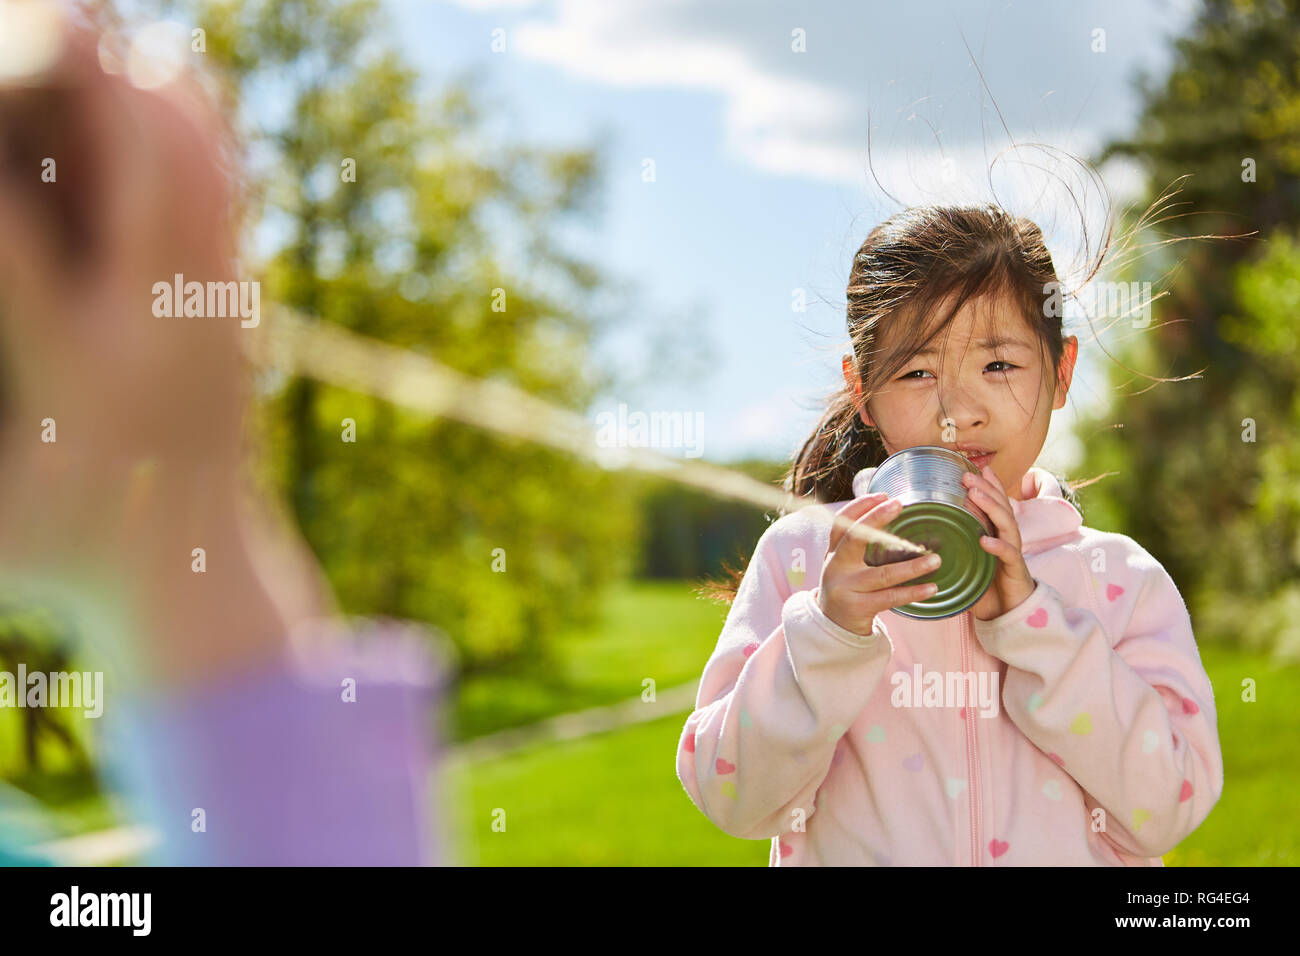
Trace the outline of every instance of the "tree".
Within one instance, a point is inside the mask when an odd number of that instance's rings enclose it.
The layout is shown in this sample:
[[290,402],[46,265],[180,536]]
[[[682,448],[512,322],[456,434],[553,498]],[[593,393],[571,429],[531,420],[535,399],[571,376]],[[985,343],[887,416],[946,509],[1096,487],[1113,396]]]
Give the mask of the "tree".
[[[1153,195],[1177,182],[1179,203],[1142,230],[1151,251],[1127,263],[1119,277],[1168,288],[1151,328],[1128,338],[1116,356],[1130,366],[1161,376],[1182,376],[1205,368],[1202,378],[1157,385],[1113,369],[1110,383],[1119,394],[1117,408],[1082,425],[1088,472],[1120,472],[1087,490],[1085,501],[1149,549],[1169,570],[1190,602],[1207,609],[1211,594],[1231,594],[1237,608],[1265,599],[1297,574],[1295,524],[1267,520],[1261,508],[1268,460],[1294,456],[1295,365],[1280,354],[1257,346],[1266,339],[1229,330],[1228,315],[1258,323],[1277,317],[1294,322],[1282,299],[1269,303],[1257,297],[1245,311],[1239,281],[1268,249],[1266,240],[1300,213],[1300,6],[1294,0],[1207,0],[1187,35],[1177,41],[1172,70],[1162,83],[1140,78],[1144,107],[1133,137],[1109,144],[1097,161],[1124,154],[1144,165]],[[1174,241],[1198,236],[1251,234],[1251,239]],[[1248,420],[1255,425],[1254,441],[1249,440]]]
[[[229,80],[230,109],[238,110],[249,159],[248,227],[275,226],[288,238],[263,267],[263,295],[325,321],[427,355],[472,376],[500,378],[571,409],[581,409],[607,384],[589,360],[588,343],[598,327],[597,297],[606,284],[592,267],[570,256],[552,234],[565,219],[584,213],[597,176],[597,158],[589,150],[551,151],[487,141],[475,93],[459,83],[428,104],[417,99],[415,72],[383,44],[375,0],[176,0],[161,7],[203,30],[207,61]],[[548,636],[569,620],[590,618],[603,585],[628,569],[634,518],[615,477],[568,456],[445,421],[427,421],[386,403],[308,379],[269,384],[261,430],[278,481],[346,612],[423,620],[444,630],[460,648],[464,672],[524,657],[542,659]],[[356,441],[345,440],[348,418]]]

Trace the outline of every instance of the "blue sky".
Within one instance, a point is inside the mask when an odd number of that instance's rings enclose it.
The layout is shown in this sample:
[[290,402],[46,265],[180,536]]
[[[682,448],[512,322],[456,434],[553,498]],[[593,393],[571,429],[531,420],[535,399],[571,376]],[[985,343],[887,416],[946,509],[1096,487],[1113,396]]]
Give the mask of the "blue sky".
[[[596,347],[597,362],[614,371],[618,387],[587,412],[592,424],[624,403],[630,411],[681,413],[702,425],[690,451],[718,463],[744,456],[789,457],[808,436],[840,379],[840,358],[847,350],[844,291],[853,254],[874,225],[906,204],[995,201],[1040,223],[1066,286],[1096,249],[1108,206],[1139,199],[1141,179],[1133,166],[1110,163],[1091,181],[1077,167],[1026,144],[1042,143],[1087,159],[1109,138],[1129,133],[1137,121],[1136,73],[1142,67],[1159,80],[1167,69],[1173,39],[1192,21],[1197,0],[893,0],[382,0],[394,44],[420,73],[427,94],[467,78],[477,88],[496,141],[598,149],[602,174],[595,223],[561,231],[560,239],[627,291]],[[1066,333],[1080,335],[1081,353],[1067,407],[1056,414],[1039,464],[1069,470],[1080,450],[1069,429],[1076,413],[1107,401],[1103,354],[1128,329],[1116,327],[1099,344],[1078,309],[1066,313]],[[275,107],[270,91],[251,91],[261,110]],[[271,242],[277,223],[266,221],[258,243]],[[1067,204],[1071,194],[1083,198],[1082,211]]]
[[[625,401],[634,410],[703,413],[703,458],[721,462],[746,454],[788,457],[819,418],[818,404],[839,379],[839,357],[845,350],[844,293],[851,256],[874,225],[899,207],[876,186],[866,163],[869,113],[873,167],[884,188],[902,203],[995,199],[986,178],[989,160],[1012,143],[1040,141],[1085,156],[1107,138],[1130,130],[1139,112],[1133,76],[1140,65],[1160,76],[1167,67],[1171,38],[1189,22],[1194,8],[1181,0],[862,3],[650,0],[386,0],[396,42],[431,87],[471,74],[491,101],[493,121],[504,136],[543,145],[597,145],[604,161],[600,218],[594,227],[571,234],[570,245],[636,289],[632,313],[599,346],[626,386],[591,411],[592,417]],[[997,199],[1040,222],[1064,279],[1077,255],[1080,233],[1061,206],[1062,190],[1029,166],[1048,157],[1022,149],[1006,156],[992,178]],[[1067,433],[1072,412],[1101,400],[1105,387],[1095,343],[1085,343],[1069,406],[1056,414],[1041,464],[1068,468],[1078,452]],[[1114,200],[1132,198],[1139,183],[1134,169],[1112,165],[1101,172]],[[1085,216],[1094,236],[1102,221],[1102,196],[1076,176],[1068,182],[1090,198]],[[657,362],[656,342],[684,347],[687,361]],[[963,41],[963,34],[1002,113],[998,117]],[[644,160],[654,160],[655,181],[643,181]],[[806,312],[792,307],[798,289],[805,290]],[[802,31],[804,51],[795,51],[795,31]]]
[[[870,110],[872,164],[885,189],[903,203],[994,199],[985,177],[989,159],[1011,144],[963,42],[963,33],[1016,142],[1040,141],[1085,156],[1107,138],[1130,130],[1138,113],[1133,74],[1140,65],[1159,75],[1167,67],[1170,38],[1188,23],[1193,8],[1183,2],[814,3],[635,0],[388,0],[397,43],[433,86],[467,73],[476,77],[508,135],[539,144],[597,144],[605,163],[600,222],[571,242],[611,274],[635,284],[637,313],[601,346],[628,385],[591,414],[621,402],[646,411],[703,412],[703,458],[721,462],[743,454],[788,455],[811,431],[826,391],[836,385],[845,342],[844,292],[851,256],[872,226],[898,208],[874,183],[867,165],[866,138]],[[1061,272],[1075,259],[1080,234],[1060,207],[1062,191],[1015,157],[1040,164],[1046,156],[1022,150],[1006,156],[993,177],[998,199],[1041,223]],[[1106,384],[1086,342],[1070,403],[1084,408],[1101,399]],[[1067,434],[1072,407],[1056,413],[1043,464],[1068,466],[1077,452]],[[1117,166],[1102,171],[1113,199],[1131,198],[1138,183],[1134,170]],[[689,347],[687,363],[656,363],[654,343],[660,339]],[[1086,217],[1094,234],[1102,220],[1102,195],[1094,191]],[[655,182],[642,181],[644,159],[655,161]],[[794,312],[795,289],[806,290],[806,312]],[[793,50],[795,30],[803,30],[804,53]]]

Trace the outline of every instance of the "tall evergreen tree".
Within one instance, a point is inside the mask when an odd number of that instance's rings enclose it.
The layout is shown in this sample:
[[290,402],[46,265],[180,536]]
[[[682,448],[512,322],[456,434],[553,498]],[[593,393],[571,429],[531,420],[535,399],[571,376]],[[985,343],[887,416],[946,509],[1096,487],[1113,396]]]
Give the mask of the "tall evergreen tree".
[[[1270,597],[1300,569],[1296,520],[1269,519],[1260,508],[1269,456],[1296,445],[1296,362],[1271,351],[1253,331],[1271,308],[1257,299],[1243,310],[1242,280],[1268,250],[1268,241],[1300,216],[1300,4],[1293,0],[1206,0],[1187,34],[1176,41],[1172,70],[1159,82],[1144,74],[1139,83],[1145,105],[1132,137],[1109,144],[1096,161],[1123,155],[1137,160],[1147,173],[1150,193],[1139,209],[1173,184],[1179,187],[1175,203],[1143,230],[1139,252],[1118,274],[1127,281],[1148,281],[1169,295],[1155,303],[1151,327],[1126,333],[1113,356],[1151,376],[1181,377],[1205,369],[1197,379],[1157,384],[1112,366],[1109,373],[1115,404],[1106,414],[1082,424],[1087,473],[1119,472],[1082,492],[1094,522],[1128,532],[1165,564],[1190,602],[1207,612],[1219,596],[1230,595],[1238,611]],[[1199,239],[1190,237],[1253,234],[1246,239]],[[1294,307],[1279,297],[1272,309]]]

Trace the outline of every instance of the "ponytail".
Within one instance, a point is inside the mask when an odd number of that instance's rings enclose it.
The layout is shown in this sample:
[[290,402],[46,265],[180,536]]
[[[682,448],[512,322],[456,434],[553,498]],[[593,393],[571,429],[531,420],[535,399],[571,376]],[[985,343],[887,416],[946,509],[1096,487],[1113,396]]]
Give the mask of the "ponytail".
[[[830,503],[853,499],[853,479],[860,470],[878,465],[887,455],[877,431],[863,422],[857,410],[855,393],[846,387],[834,395],[813,434],[807,439],[783,479],[782,488],[797,497],[814,496],[819,502]],[[733,602],[744,574],[744,563],[735,568],[724,561],[722,579],[705,579],[693,590],[696,595],[715,602],[729,604]]]
[[887,455],[875,428],[866,425],[858,413],[856,395],[847,386],[833,397],[826,412],[811,437],[805,442],[785,478],[783,489],[798,496],[814,495],[819,501],[830,503],[853,498],[853,478],[860,470],[878,465]]

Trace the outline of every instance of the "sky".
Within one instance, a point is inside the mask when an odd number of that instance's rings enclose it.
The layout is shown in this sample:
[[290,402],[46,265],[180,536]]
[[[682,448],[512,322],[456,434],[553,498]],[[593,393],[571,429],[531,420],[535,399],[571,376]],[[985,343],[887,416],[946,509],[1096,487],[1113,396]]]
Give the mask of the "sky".
[[[599,219],[563,234],[570,248],[634,291],[627,315],[598,343],[598,360],[618,373],[619,388],[590,410],[591,420],[625,402],[629,411],[681,413],[701,422],[697,448],[705,461],[724,462],[747,456],[788,458],[812,432],[830,390],[842,383],[839,358],[847,349],[844,293],[852,256],[873,226],[903,206],[932,202],[993,200],[1040,223],[1063,281],[1095,248],[1110,203],[1135,201],[1142,183],[1135,167],[1111,163],[1094,181],[1055,155],[1026,145],[1038,142],[1088,159],[1107,139],[1131,133],[1140,113],[1135,81],[1139,67],[1159,78],[1168,68],[1172,41],[1196,12],[1189,0],[1002,0],[998,2],[770,2],[738,0],[385,0],[393,37],[430,92],[469,76],[489,101],[491,121],[504,139],[544,146],[596,146],[600,152]],[[1068,469],[1079,454],[1068,428],[1075,412],[1105,401],[1105,373],[1081,316],[1067,314],[1066,334],[1080,334],[1081,356],[1066,409],[1056,412],[1040,465]],[[1067,204],[1062,181],[1084,202],[1082,212]]]

